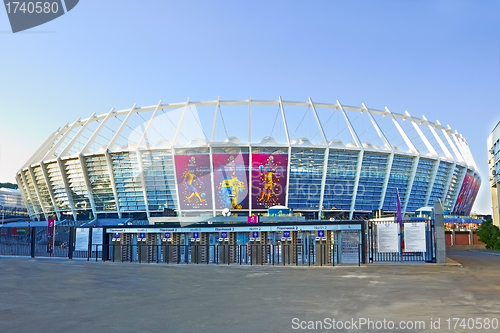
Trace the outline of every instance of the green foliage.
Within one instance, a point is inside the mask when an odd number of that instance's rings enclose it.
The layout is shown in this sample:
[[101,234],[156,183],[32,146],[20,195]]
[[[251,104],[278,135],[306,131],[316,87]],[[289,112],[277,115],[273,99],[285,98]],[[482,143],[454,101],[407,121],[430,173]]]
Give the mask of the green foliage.
[[14,189],[18,189],[18,185],[17,184],[9,183],[0,183],[0,188],[7,188]]
[[497,226],[493,225],[492,220],[490,219],[485,220],[477,230],[477,234],[480,240],[486,244],[486,249],[491,249],[500,250],[500,230]]

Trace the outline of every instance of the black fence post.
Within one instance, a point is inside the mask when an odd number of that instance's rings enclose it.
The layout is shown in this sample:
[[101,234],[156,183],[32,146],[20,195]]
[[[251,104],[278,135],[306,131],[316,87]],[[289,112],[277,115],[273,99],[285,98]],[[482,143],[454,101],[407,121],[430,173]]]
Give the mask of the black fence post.
[[31,227],[31,249],[30,247],[31,253],[31,257],[33,258],[35,257],[35,253],[36,235],[36,227]]
[[75,234],[76,230],[75,227],[70,227],[69,233],[68,250],[68,258],[71,259],[73,258],[74,244],[73,246],[75,239]]

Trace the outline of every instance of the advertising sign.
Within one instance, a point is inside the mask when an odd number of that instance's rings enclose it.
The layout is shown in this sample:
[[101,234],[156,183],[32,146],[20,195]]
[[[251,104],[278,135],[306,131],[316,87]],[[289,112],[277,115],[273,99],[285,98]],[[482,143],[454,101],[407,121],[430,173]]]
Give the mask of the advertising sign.
[[404,242],[405,252],[426,252],[426,242],[425,223],[421,222],[419,223],[404,223]]
[[249,154],[212,154],[214,180],[216,209],[222,209],[227,208],[232,210],[249,209]]
[[273,206],[280,205],[285,205],[286,201],[287,168],[288,158],[288,154],[252,154],[252,205],[253,209],[266,209]]
[[461,215],[469,215],[479,190],[480,186],[480,182],[474,177],[472,175],[466,174],[461,188],[454,208],[452,212]]
[[197,155],[175,155],[175,161],[176,175],[179,192],[180,209],[187,210],[212,209],[211,179],[210,172],[210,158],[208,154],[201,154]]
[[398,223],[388,223],[386,224],[377,224],[377,252],[399,252],[398,229]]

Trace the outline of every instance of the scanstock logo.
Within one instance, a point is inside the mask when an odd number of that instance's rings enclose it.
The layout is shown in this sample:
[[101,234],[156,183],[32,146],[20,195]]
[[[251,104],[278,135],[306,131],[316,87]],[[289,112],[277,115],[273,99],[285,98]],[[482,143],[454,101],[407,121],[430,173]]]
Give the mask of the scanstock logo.
[[4,0],[5,6],[13,33],[29,29],[38,26],[55,19],[63,15],[73,9],[78,4],[79,0],[64,0],[64,6],[62,0],[30,1],[18,1]]

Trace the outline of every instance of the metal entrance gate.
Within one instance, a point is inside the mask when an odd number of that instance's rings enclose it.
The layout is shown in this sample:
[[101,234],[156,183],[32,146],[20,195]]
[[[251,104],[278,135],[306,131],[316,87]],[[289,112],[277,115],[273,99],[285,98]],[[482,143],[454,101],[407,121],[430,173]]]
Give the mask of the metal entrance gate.
[[[422,262],[436,262],[435,249],[435,233],[434,220],[421,220],[417,221],[407,220],[403,220],[404,223],[400,225],[392,219],[386,220],[368,221],[367,239],[368,247],[368,258],[370,263],[377,262],[399,262],[403,261]],[[425,229],[425,251],[407,251],[407,246],[405,246],[405,227],[417,226],[417,224],[425,224],[420,226]],[[397,236],[392,243],[396,242],[391,250],[386,248],[387,240],[381,238],[381,232],[378,231],[384,227],[391,227],[397,230]]]

